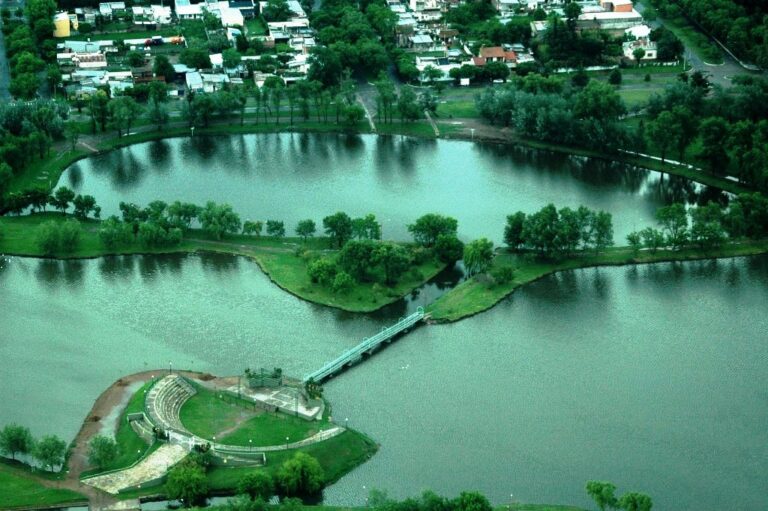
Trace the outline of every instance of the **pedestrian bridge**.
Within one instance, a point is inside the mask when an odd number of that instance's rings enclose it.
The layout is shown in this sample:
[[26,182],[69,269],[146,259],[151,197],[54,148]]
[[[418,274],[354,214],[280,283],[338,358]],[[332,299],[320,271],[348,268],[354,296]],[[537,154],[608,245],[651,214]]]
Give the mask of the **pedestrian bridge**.
[[319,383],[343,370],[344,368],[352,365],[363,358],[363,355],[369,355],[384,343],[389,343],[398,335],[408,330],[425,318],[425,313],[423,307],[419,307],[414,313],[404,318],[402,318],[395,324],[385,328],[377,334],[369,338],[364,339],[360,344],[344,352],[340,356],[324,365],[322,368],[304,377],[303,382],[313,381]]

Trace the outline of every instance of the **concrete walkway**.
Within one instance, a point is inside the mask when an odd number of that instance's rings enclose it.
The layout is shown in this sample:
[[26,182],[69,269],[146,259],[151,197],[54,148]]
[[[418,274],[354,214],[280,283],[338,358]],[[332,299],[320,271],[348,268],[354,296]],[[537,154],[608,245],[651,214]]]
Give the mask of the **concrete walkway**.
[[432,126],[435,136],[438,137],[440,136],[439,128],[431,116],[428,110],[424,110],[424,113],[426,118]]
[[180,461],[188,455],[188,449],[179,445],[165,444],[135,465],[127,469],[82,480],[83,483],[94,487],[111,494],[116,495],[121,489],[134,486],[158,479],[164,475],[168,469]]

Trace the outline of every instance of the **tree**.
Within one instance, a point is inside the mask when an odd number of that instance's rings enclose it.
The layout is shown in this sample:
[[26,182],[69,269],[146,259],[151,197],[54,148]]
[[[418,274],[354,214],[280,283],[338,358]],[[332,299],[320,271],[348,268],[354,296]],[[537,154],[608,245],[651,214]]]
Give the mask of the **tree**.
[[486,272],[492,263],[494,254],[493,247],[493,243],[485,238],[481,238],[471,242],[464,247],[464,252],[463,259],[468,278],[477,274]]
[[200,215],[201,208],[195,204],[177,201],[175,201],[167,206],[167,220],[170,225],[187,231],[191,226],[191,222]]
[[263,221],[252,221],[248,220],[243,223],[242,234],[249,235],[253,234],[260,237],[263,227]]
[[723,242],[725,238],[725,231],[722,224],[723,212],[719,204],[715,203],[709,203],[708,205],[696,207],[691,210],[691,214],[692,224],[690,232],[691,240],[703,249],[720,246]]
[[299,221],[295,230],[296,234],[302,238],[306,242],[307,238],[315,235],[316,229],[316,225],[314,221],[310,219]]
[[328,235],[331,241],[331,245],[335,245],[340,248],[353,236],[352,224],[352,220],[345,212],[337,212],[336,214],[328,216],[323,219],[323,225],[326,235]]
[[222,52],[222,56],[223,66],[227,69],[236,69],[240,64],[242,60],[242,56],[237,50],[233,48],[229,48]]
[[283,221],[267,220],[266,225],[266,234],[269,236],[279,238],[285,236],[285,229]]
[[626,237],[628,244],[633,251],[636,256],[642,246],[642,235],[638,232],[630,232]]
[[381,224],[376,219],[375,215],[369,214],[364,217],[352,219],[352,232],[354,237],[360,239],[381,240]]
[[633,56],[636,61],[638,68],[640,65],[640,61],[644,58],[646,54],[646,50],[641,47],[639,47],[632,51]]
[[[169,113],[166,105],[158,101],[152,101],[148,110],[149,121],[156,125],[157,130],[162,130],[169,120]],[[158,83],[157,81],[152,83]]]
[[55,97],[57,93],[57,89],[62,79],[62,74],[57,64],[51,64],[46,67],[46,80],[52,92],[52,95]]
[[30,100],[35,98],[40,85],[39,79],[35,73],[20,73],[11,79],[9,90],[12,96],[18,99],[26,100]]
[[664,162],[668,151],[679,137],[680,129],[673,114],[668,111],[664,111],[655,120],[648,123],[646,132],[651,143],[660,151],[662,164]]
[[44,255],[50,256],[54,254],[59,250],[60,244],[60,232],[58,223],[54,221],[49,221],[41,224],[37,228],[35,232],[35,237],[36,245]]
[[101,211],[100,209],[96,204],[95,198],[90,195],[82,195],[78,194],[73,200],[73,205],[74,209],[73,213],[75,217],[81,220],[85,220],[91,212]]
[[142,67],[145,62],[145,58],[144,54],[137,51],[131,51],[126,54],[126,59],[128,63],[131,67]]
[[31,433],[28,428],[15,424],[8,424],[0,432],[0,452],[6,455],[11,455],[13,460],[17,454],[27,454],[31,452],[34,445],[34,441]]
[[237,489],[238,493],[248,495],[252,500],[261,499],[264,501],[268,501],[274,493],[274,482],[271,476],[265,472],[260,470],[250,472],[241,478],[238,484]]
[[121,96],[108,102],[108,108],[111,124],[116,130],[120,138],[124,133],[128,134],[135,120],[139,117],[144,109],[137,103],[135,99],[129,96]]
[[218,204],[212,201],[208,201],[200,213],[199,218],[203,229],[207,231],[214,236],[217,240],[221,240],[226,233],[234,233],[240,230],[241,223],[239,217],[233,210],[230,204]]
[[[154,57],[153,70],[155,77],[160,77],[164,78],[165,82],[169,82],[173,80],[175,73],[173,66],[165,55],[160,54]],[[149,86],[152,87],[152,84],[156,83],[163,85],[161,82],[152,82]]]
[[46,435],[34,446],[33,453],[34,457],[45,467],[46,467],[52,472],[55,466],[61,465],[64,461],[67,447],[65,442],[55,435]]
[[372,262],[381,266],[384,273],[384,283],[390,286],[395,284],[400,277],[407,269],[412,261],[409,253],[403,246],[391,243],[382,243],[376,247],[372,254]]
[[97,123],[102,132],[106,130],[106,124],[109,117],[109,98],[103,90],[99,90],[90,97],[89,109],[94,133]]
[[436,214],[426,214],[417,219],[415,223],[408,225],[408,230],[414,238],[415,242],[426,247],[433,247],[437,240],[440,235],[451,235],[456,236],[458,224],[457,220],[453,218]]
[[522,236],[523,232],[523,227],[525,222],[526,216],[522,211],[519,211],[514,214],[507,216],[507,222],[504,231],[504,241],[511,249],[515,250],[521,247],[524,241]]
[[442,262],[448,265],[452,265],[463,257],[464,249],[464,243],[459,240],[455,235],[449,234],[440,234],[437,238],[434,248],[437,258]]
[[312,283],[318,283],[322,285],[329,285],[332,283],[337,271],[336,265],[330,258],[321,258],[311,262],[308,266],[308,274]]
[[626,511],[650,511],[653,505],[652,500],[649,496],[641,493],[631,492],[623,495],[618,502],[618,507]]
[[74,252],[77,247],[80,240],[81,230],[80,223],[73,219],[69,219],[58,226],[59,232],[59,242],[61,250],[66,253]]
[[362,281],[368,278],[368,273],[374,264],[373,256],[377,245],[373,242],[369,240],[352,240],[345,244],[339,253],[338,260],[340,266],[354,278],[358,281]]
[[355,281],[351,275],[344,271],[339,271],[335,276],[331,285],[331,290],[335,293],[343,293],[352,288],[355,282]]
[[311,456],[303,452],[297,452],[294,457],[284,462],[277,473],[277,481],[283,493],[288,496],[307,496],[316,495],[323,487],[325,480],[324,472],[318,461]]
[[189,47],[181,51],[179,58],[180,62],[191,68],[198,69],[210,69],[212,66],[209,54],[206,49],[199,47]]
[[177,499],[181,501],[185,507],[191,507],[200,504],[204,504],[208,491],[208,484],[204,468],[194,461],[182,461],[169,471],[165,485],[166,494],[169,499]]
[[401,122],[406,121],[413,121],[421,117],[420,108],[418,104],[416,95],[411,87],[401,87],[400,94],[397,103],[397,107],[401,118]]
[[619,86],[622,82],[622,74],[621,72],[617,67],[610,72],[608,80],[611,85]]
[[95,466],[100,470],[104,470],[107,466],[115,460],[118,452],[116,443],[113,438],[102,435],[97,435],[89,443],[89,450],[88,457],[89,463]]
[[592,239],[596,253],[614,244],[613,237],[612,215],[609,213],[604,211],[600,211],[595,214],[590,216],[590,231],[592,235]]
[[677,203],[669,206],[659,208],[656,213],[656,217],[666,234],[666,242],[675,249],[685,244],[688,239],[688,218],[684,204]]
[[654,228],[648,227],[640,232],[641,238],[642,236],[644,246],[652,253],[650,254],[655,254],[658,250],[664,243],[664,234],[660,231]]
[[133,236],[132,227],[113,216],[107,219],[102,223],[98,233],[102,242],[107,249],[112,249],[116,247],[129,242]]
[[452,508],[456,511],[492,511],[492,507],[486,497],[477,492],[461,492],[459,496],[454,500]]
[[75,194],[72,190],[65,186],[61,186],[54,192],[53,197],[50,204],[63,213],[61,214],[65,214],[70,202],[75,198]]
[[292,12],[286,0],[267,0],[267,3],[263,10],[263,16],[266,21],[271,22],[286,21],[292,16]]
[[586,490],[588,494],[595,502],[601,511],[605,511],[606,507],[615,508],[617,503],[615,495],[616,486],[609,482],[595,481],[589,481],[586,485]]
[[721,117],[710,117],[703,120],[699,127],[699,131],[701,138],[701,150],[698,155],[708,162],[711,171],[720,174],[725,174],[728,161],[728,156],[726,150],[726,141],[728,137],[728,123]]

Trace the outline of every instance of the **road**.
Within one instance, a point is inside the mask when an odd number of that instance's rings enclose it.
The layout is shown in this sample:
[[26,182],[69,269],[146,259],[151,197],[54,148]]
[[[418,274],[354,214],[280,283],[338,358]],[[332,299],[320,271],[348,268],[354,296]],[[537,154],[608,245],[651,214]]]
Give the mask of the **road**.
[[[687,61],[692,67],[692,71],[699,71],[707,75],[710,83],[717,84],[723,87],[730,87],[732,84],[732,78],[739,74],[761,74],[744,68],[728,54],[723,52],[723,64],[711,64],[706,62],[689,47],[685,46],[685,57]],[[664,25],[664,19],[658,15],[656,20],[652,22],[648,22],[648,25],[654,28]],[[636,9],[642,15],[646,7],[641,1],[634,4]]]

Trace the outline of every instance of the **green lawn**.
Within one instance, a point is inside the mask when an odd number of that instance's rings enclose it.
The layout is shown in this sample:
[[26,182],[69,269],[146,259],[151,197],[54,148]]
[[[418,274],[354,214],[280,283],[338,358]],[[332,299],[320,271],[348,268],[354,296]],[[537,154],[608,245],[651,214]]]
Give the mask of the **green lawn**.
[[245,21],[245,27],[246,35],[250,37],[262,36],[267,34],[267,27],[265,23],[261,17],[255,17]]
[[510,266],[515,269],[514,278],[510,283],[499,284],[475,277],[465,281],[428,306],[427,310],[436,321],[456,321],[465,317],[487,310],[521,286],[549,274],[560,271],[589,267],[672,261],[691,260],[754,255],[768,252],[768,240],[757,242],[743,242],[728,244],[719,249],[704,251],[694,248],[688,248],[678,251],[660,250],[655,254],[645,251],[636,254],[627,247],[612,248],[598,255],[585,253],[555,261],[543,261],[529,254],[519,255],[507,252],[497,253],[492,266]]
[[447,99],[445,103],[438,103],[437,114],[442,119],[453,117],[462,118],[479,118],[480,116],[479,112],[477,109],[474,99],[469,100],[453,99]]
[[[193,384],[197,390],[197,394],[186,401],[180,411],[180,418],[183,425],[191,432],[203,438],[212,439],[223,431],[232,428],[238,421],[242,421],[251,417],[256,413],[255,407],[245,408],[242,403],[238,403],[227,395],[225,399],[220,398],[219,394],[197,384]],[[216,442],[221,440],[217,437]]]
[[[354,312],[371,312],[400,299],[442,271],[446,266],[433,258],[406,271],[396,284],[388,287],[375,282],[361,282],[342,293],[334,293],[331,288],[311,282],[307,270],[313,250],[322,250],[322,256],[334,256],[335,251],[328,251],[327,239],[312,239],[305,246],[301,240],[294,238],[279,239],[238,235],[228,235],[223,242],[213,241],[207,233],[193,229],[179,246],[166,248],[147,249],[136,242],[106,250],[98,236],[99,221],[91,220],[82,223],[83,228],[78,247],[73,253],[60,253],[55,255],[64,258],[79,258],[118,254],[166,253],[213,251],[245,256],[255,260],[277,285],[306,300]],[[35,230],[39,224],[49,220],[63,221],[64,217],[59,213],[49,212],[17,217],[3,217],[0,221],[0,228],[5,232],[0,241],[0,253],[27,256],[43,256],[35,241]],[[304,247],[309,255],[296,255],[295,250],[300,247]]]
[[167,27],[155,30],[147,30],[123,32],[109,32],[99,33],[79,34],[66,38],[69,40],[78,41],[95,40],[105,40],[120,41],[128,39],[147,39],[155,36],[172,37],[180,34],[179,27]]
[[328,422],[316,421],[308,421],[282,413],[264,413],[248,420],[231,433],[222,437],[219,441],[228,445],[251,446],[261,446],[278,445],[285,442],[286,437],[290,438],[290,442],[300,441],[313,435],[320,431],[329,427]]
[[0,509],[6,509],[24,506],[38,506],[42,507],[87,502],[87,497],[69,490],[61,489],[47,488],[37,481],[25,470],[17,467],[11,462],[3,460],[0,464]]

